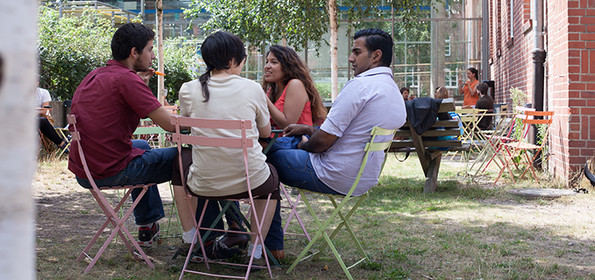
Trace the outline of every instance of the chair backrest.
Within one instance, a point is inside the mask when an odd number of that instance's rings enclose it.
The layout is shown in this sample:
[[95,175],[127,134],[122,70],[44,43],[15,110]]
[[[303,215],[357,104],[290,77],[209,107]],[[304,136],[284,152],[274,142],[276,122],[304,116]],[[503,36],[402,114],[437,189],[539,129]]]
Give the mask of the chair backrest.
[[[172,115],[170,118],[171,122],[175,127],[175,132],[172,133],[172,141],[177,144],[179,154],[181,154],[182,144],[186,144],[202,146],[236,148],[242,149],[243,153],[244,164],[248,188],[250,189],[248,165],[248,148],[253,146],[253,140],[247,138],[246,130],[253,128],[250,120],[225,120],[203,119]],[[184,134],[181,130],[186,128],[228,129],[236,129],[241,131],[241,137],[212,137]],[[182,184],[184,187],[186,179],[183,174],[183,168],[180,169]],[[180,155],[178,165],[182,167],[182,159]],[[249,193],[251,197],[251,192],[247,192]]]
[[77,147],[77,151],[82,163],[84,171],[86,175],[89,182],[92,186],[95,191],[99,192],[99,189],[94,181],[88,166],[85,156],[84,151],[81,144],[81,136],[77,126],[76,117],[74,114],[68,114],[67,118],[69,126],[72,128],[71,132],[71,145],[75,144]]
[[[525,117],[521,121],[523,125],[523,131],[528,131],[531,125],[546,125],[545,130],[543,133],[544,140],[546,140],[549,134],[549,129],[553,121],[553,117],[554,113],[553,111],[525,111],[524,113]],[[542,141],[542,146],[545,142],[547,141]]]
[[[387,159],[386,155],[392,143],[392,140],[397,129],[392,130],[388,130],[380,127],[373,127],[370,133],[371,137],[370,141],[365,145],[364,149],[365,153],[362,160],[357,176],[350,190],[346,195],[348,198],[352,195],[356,188],[360,180],[367,163],[369,156],[370,152],[375,152],[384,151],[384,160],[380,169],[379,176],[381,174]],[[384,142],[376,142],[376,136],[388,136]]]

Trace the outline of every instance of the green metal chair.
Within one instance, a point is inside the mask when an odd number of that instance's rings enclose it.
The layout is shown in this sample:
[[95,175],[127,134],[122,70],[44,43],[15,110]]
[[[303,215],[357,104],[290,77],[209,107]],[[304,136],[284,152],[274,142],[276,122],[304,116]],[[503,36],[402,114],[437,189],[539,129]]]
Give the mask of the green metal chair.
[[[367,163],[369,153],[383,151],[385,156],[381,169],[382,170],[386,161],[386,155],[392,142],[393,137],[396,130],[389,130],[378,127],[374,127],[371,131],[371,138],[364,148],[365,154],[362,160],[361,165],[356,178],[348,193],[343,197],[334,195],[318,193],[327,197],[335,208],[328,218],[324,219],[319,217],[312,206],[307,196],[304,195],[305,190],[299,189],[303,200],[309,212],[313,219],[313,224],[317,226],[316,232],[314,236],[287,271],[288,274],[302,261],[319,254],[328,246],[344,271],[348,279],[354,279],[348,270],[367,259],[369,259],[361,243],[356,236],[348,220],[368,195],[368,192],[358,197],[351,196],[357,187]],[[346,266],[332,240],[343,227],[345,228],[357,246],[363,257],[350,266]],[[311,247],[320,241],[323,242],[319,251],[310,255],[306,256]],[[386,142],[375,142],[377,136],[390,136]],[[355,198],[355,204],[349,209],[345,209],[346,215],[343,210],[348,202]],[[338,219],[338,224],[334,230],[329,234],[326,232],[331,229],[335,224],[335,219]],[[340,203],[336,202],[341,199]]]

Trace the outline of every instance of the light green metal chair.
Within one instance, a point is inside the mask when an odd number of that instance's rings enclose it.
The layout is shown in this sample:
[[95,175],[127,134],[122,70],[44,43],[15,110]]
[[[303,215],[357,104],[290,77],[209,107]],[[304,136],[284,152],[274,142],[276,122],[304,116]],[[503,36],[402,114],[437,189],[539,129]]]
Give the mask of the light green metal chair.
[[[304,195],[305,190],[299,189],[300,193],[308,211],[313,219],[313,224],[317,226],[316,232],[314,236],[287,271],[288,274],[302,261],[319,254],[328,246],[339,263],[348,279],[353,279],[349,271],[353,267],[369,258],[361,243],[356,236],[348,220],[368,195],[368,193],[355,197],[351,196],[357,187],[367,163],[370,152],[385,152],[385,157],[381,168],[381,172],[386,161],[386,155],[392,142],[393,137],[396,130],[389,130],[378,127],[374,127],[371,131],[371,138],[364,148],[365,154],[362,160],[361,165],[356,178],[348,193],[344,197],[327,194],[320,194],[328,197],[335,209],[327,219],[319,217],[309,201],[308,197]],[[350,266],[347,267],[332,240],[343,227],[345,228],[357,246],[363,257]],[[322,243],[318,252],[306,256],[310,249],[319,241]],[[376,136],[387,136],[387,142],[376,142]],[[355,204],[349,209],[345,208],[348,202],[355,199]],[[335,220],[338,220],[338,224],[334,230],[330,234],[326,233],[336,224]],[[341,203],[336,203],[338,199]]]

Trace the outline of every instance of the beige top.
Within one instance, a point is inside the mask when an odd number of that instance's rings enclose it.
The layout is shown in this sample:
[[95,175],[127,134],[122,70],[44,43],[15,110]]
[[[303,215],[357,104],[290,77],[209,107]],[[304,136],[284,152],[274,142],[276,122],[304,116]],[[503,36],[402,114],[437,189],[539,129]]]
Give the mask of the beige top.
[[[265,182],[270,175],[270,171],[265,162],[266,158],[258,141],[258,127],[263,127],[268,124],[270,118],[265,95],[260,85],[250,80],[233,75],[225,78],[211,78],[208,83],[210,98],[208,102],[204,102],[200,81],[194,80],[183,84],[179,92],[180,112],[182,116],[211,119],[243,119],[252,121],[252,129],[247,131],[247,137],[253,140],[253,147],[248,149],[248,159],[251,189],[256,188]],[[189,188],[198,195],[217,197],[247,192],[242,149],[233,148],[194,146],[192,156],[193,162],[187,179]],[[193,128],[191,134],[215,137],[241,137],[240,130],[227,130],[199,129]]]

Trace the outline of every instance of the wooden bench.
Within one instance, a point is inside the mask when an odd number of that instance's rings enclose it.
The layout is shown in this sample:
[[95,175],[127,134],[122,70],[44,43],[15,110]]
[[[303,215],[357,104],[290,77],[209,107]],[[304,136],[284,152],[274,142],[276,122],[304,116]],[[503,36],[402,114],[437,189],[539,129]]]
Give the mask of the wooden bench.
[[[469,151],[469,145],[463,145],[459,139],[445,140],[437,140],[437,137],[446,136],[460,136],[460,130],[457,120],[439,120],[429,129],[420,135],[416,133],[414,129],[410,129],[409,117],[408,120],[396,133],[390,151],[393,152],[400,152],[415,151],[417,154],[426,178],[424,193],[433,192],[437,189],[437,182],[439,169],[443,151],[435,148],[448,148],[448,151]],[[439,113],[446,113],[455,111],[455,107],[454,102],[444,101],[439,108]]]

